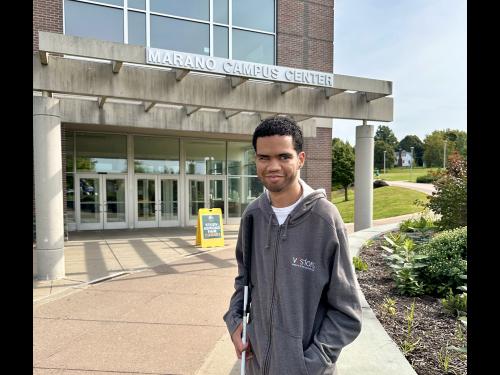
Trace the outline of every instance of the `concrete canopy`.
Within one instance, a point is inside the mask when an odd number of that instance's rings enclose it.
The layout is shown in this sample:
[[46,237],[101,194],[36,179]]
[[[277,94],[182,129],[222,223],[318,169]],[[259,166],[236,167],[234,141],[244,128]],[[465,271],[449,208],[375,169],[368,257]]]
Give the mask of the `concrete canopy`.
[[[45,32],[39,32],[39,54],[33,56],[33,91],[93,96],[98,97],[99,109],[106,105],[105,100],[111,98],[140,101],[145,103],[145,111],[151,113],[151,103],[158,103],[179,105],[189,109],[189,114],[196,108],[206,108],[219,109],[228,115],[243,112],[270,113],[290,115],[297,119],[316,118],[339,118],[389,122],[393,120],[393,97],[386,97],[392,94],[392,82],[334,74],[334,88],[299,86],[283,93],[282,84],[256,80],[241,80],[235,85],[235,77],[189,72],[180,79],[177,69],[167,69],[146,65],[146,56],[145,47],[109,42]],[[76,56],[109,61],[92,61],[67,58],[67,56]],[[139,65],[128,65],[123,63],[130,63]]]

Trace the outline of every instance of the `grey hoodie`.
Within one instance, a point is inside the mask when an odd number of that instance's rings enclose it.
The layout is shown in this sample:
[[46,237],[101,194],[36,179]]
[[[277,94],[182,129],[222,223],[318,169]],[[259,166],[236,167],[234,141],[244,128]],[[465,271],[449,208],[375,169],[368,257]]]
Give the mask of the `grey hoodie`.
[[233,333],[242,320],[245,264],[249,243],[251,248],[250,269],[251,310],[247,333],[255,357],[247,362],[247,374],[292,375],[305,375],[336,374],[336,362],[342,348],[353,341],[361,331],[361,310],[358,285],[348,247],[346,228],[336,207],[326,199],[325,190],[316,190],[307,195],[291,212],[284,223],[280,227],[265,193],[249,205],[242,216],[236,250],[236,257],[238,265],[238,275],[235,279],[235,291],[230,301],[229,311],[223,316],[229,332]]

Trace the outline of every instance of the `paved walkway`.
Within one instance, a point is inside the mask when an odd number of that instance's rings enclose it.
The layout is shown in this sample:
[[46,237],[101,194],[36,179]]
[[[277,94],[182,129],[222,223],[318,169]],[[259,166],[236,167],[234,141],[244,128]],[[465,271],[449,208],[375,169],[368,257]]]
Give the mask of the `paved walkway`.
[[435,190],[435,186],[431,183],[416,183],[404,181],[386,181],[389,185],[390,186],[396,186],[410,189],[426,193],[428,195],[432,195],[432,194]]
[[[232,293],[236,266],[234,251],[238,226],[225,227],[225,247],[202,250],[195,246],[195,228],[100,231],[71,233],[65,245],[66,278],[55,281],[34,281],[33,286],[33,343],[33,374],[115,374],[239,374],[239,365],[222,318]],[[341,375],[416,375],[411,367],[375,317],[365,300],[363,306],[363,328],[360,336],[342,352],[338,365]],[[392,218],[393,223],[354,233],[349,236],[351,253],[355,255],[366,239],[396,227],[400,218]]]

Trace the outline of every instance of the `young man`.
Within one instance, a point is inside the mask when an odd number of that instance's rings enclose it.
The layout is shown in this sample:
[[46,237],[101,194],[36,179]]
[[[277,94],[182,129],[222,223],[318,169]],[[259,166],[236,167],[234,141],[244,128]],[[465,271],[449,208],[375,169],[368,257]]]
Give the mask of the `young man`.
[[[346,228],[336,207],[327,199],[324,189],[314,190],[299,178],[299,171],[305,161],[305,154],[302,150],[302,132],[293,120],[283,117],[271,117],[263,121],[255,130],[253,138],[258,176],[266,188],[265,192],[249,205],[242,216],[236,250],[238,275],[235,279],[235,291],[231,299],[229,309],[224,318],[238,357],[246,348],[246,374],[305,375],[336,374],[336,362],[342,348],[357,337],[361,329],[361,308],[358,293],[358,286],[348,248]],[[242,343],[243,288],[246,281],[250,283],[249,299],[251,303],[250,318],[247,327],[247,346]]]

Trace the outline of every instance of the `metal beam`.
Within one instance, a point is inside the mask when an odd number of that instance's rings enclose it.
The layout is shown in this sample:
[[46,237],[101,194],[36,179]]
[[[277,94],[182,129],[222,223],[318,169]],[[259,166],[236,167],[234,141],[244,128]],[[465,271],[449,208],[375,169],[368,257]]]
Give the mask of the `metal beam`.
[[192,106],[186,105],[188,106],[185,106],[187,116],[189,116],[194,113],[198,111],[198,110],[202,108],[198,106]]
[[248,81],[243,90],[235,90],[224,80],[207,75],[188,75],[179,83],[172,74],[165,74],[165,70],[147,69],[137,66],[123,65],[118,76],[110,73],[109,64],[92,61],[69,59],[57,56],[51,56],[50,64],[42,67],[38,54],[33,54],[33,90],[79,95],[116,98],[128,100],[143,101],[219,109],[226,109],[250,112],[275,113],[325,118],[364,119],[371,121],[393,121],[393,98],[387,97],[370,102],[366,102],[366,96],[361,96],[357,93],[346,93],[334,96],[326,100],[323,90],[293,90],[284,95],[280,95],[280,86],[273,84],[263,84],[257,81]]
[[154,105],[155,107],[156,102],[144,102],[143,105],[144,103],[144,108],[145,112],[148,112]]
[[103,97],[98,97],[98,106],[101,110],[102,109],[105,102],[106,102],[107,98],[106,96],[101,96]]
[[283,94],[289,91],[298,87],[298,85],[296,84],[294,84],[280,83],[281,94]]
[[231,87],[234,88],[235,88],[240,85],[248,81],[248,78],[236,77],[229,77],[231,82]]
[[123,65],[123,62],[121,61],[113,61],[112,63],[112,67],[113,73],[119,73],[120,70]]
[[226,119],[228,119],[242,112],[240,111],[236,111],[224,110],[224,115]]

